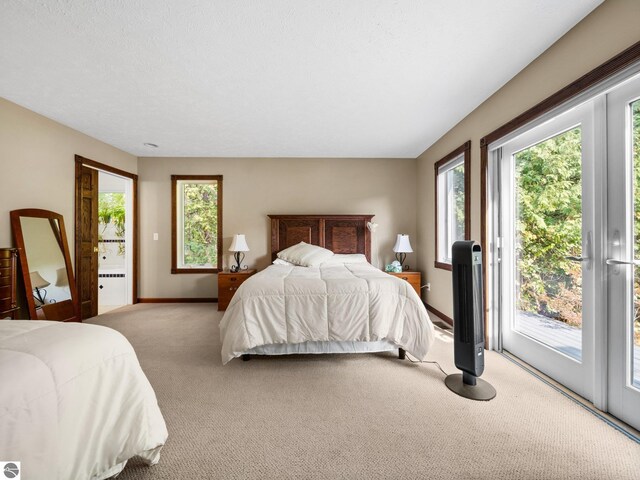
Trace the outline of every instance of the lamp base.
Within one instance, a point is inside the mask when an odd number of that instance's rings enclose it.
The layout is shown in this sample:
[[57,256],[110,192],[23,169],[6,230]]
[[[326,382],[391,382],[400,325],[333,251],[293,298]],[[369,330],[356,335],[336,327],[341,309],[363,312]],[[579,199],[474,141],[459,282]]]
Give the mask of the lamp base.
[[47,291],[43,288],[40,288],[36,287],[34,288],[35,292],[34,298],[39,301],[41,305],[44,305],[46,302]]
[[475,377],[476,384],[472,385],[463,381],[463,374],[451,374],[446,377],[445,382],[446,386],[452,391],[460,396],[474,400],[483,401],[488,401],[492,399],[496,396],[496,390],[491,384],[479,378]]
[[409,266],[404,264],[406,257],[407,253],[396,253],[395,256],[396,260],[399,262],[401,266],[403,271],[405,271],[409,270]]
[[231,272],[238,272],[242,269],[241,264],[245,256],[246,255],[242,252],[235,252],[234,254],[234,258],[236,262],[236,265],[231,266],[230,269]]
[[406,253],[396,253],[395,256],[396,260],[402,265],[404,269],[404,264],[406,257]]

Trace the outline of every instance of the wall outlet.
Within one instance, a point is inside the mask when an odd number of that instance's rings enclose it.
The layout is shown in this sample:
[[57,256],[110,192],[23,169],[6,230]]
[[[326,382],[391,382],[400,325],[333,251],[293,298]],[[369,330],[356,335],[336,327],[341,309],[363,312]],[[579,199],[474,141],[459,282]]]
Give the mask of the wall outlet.
[[429,283],[426,284],[426,289],[427,291],[431,291],[431,284]]
[[153,236],[153,240],[156,241],[158,240],[158,233],[154,233]]

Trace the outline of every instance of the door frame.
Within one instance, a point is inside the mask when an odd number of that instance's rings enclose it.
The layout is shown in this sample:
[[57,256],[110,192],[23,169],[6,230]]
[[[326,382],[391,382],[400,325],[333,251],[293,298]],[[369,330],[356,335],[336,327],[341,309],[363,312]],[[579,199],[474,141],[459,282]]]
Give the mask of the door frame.
[[640,40],[625,50],[543,100],[526,111],[507,122],[480,139],[480,195],[481,205],[480,226],[483,263],[486,267],[483,271],[484,299],[485,310],[484,315],[486,338],[486,344],[491,347],[495,339],[491,337],[491,315],[493,307],[490,302],[490,290],[494,288],[490,274],[491,264],[487,260],[494,261],[490,257],[490,253],[492,229],[492,212],[489,207],[492,206],[492,194],[495,187],[489,171],[490,156],[489,151],[490,145],[503,140],[508,136],[539,118],[557,109],[567,102],[588,96],[591,90],[599,84],[606,81],[615,81],[616,77],[626,76],[629,70],[640,68]]
[[[610,131],[611,112],[609,103],[612,96],[631,85],[637,85],[640,78],[640,61],[630,67],[600,82],[583,95],[578,95],[487,146],[488,167],[489,207],[489,265],[487,274],[490,278],[492,293],[489,297],[491,313],[489,321],[494,333],[492,340],[498,351],[502,350],[501,325],[503,321],[495,292],[500,290],[501,280],[497,266],[502,265],[501,226],[498,220],[500,207],[496,199],[500,197],[500,167],[503,153],[500,147],[521,135],[526,135],[548,122],[582,105],[592,104],[594,113],[593,126],[594,155],[596,160],[593,165],[594,221],[593,242],[591,252],[595,278],[599,291],[608,293],[604,295],[593,294],[595,317],[603,320],[594,322],[593,338],[589,340],[589,347],[594,349],[592,376],[593,380],[592,397],[586,396],[566,382],[553,378],[593,402],[595,407],[613,414],[637,428],[637,423],[629,422],[628,407],[621,407],[626,403],[612,396],[613,384],[622,382],[615,375],[615,366],[612,359],[618,350],[612,340],[612,315],[610,309],[616,305],[616,300],[612,301],[609,275],[611,267],[607,267],[606,260],[617,256],[612,250],[612,231],[610,203],[610,193],[621,188],[609,184],[610,179],[619,177],[610,170],[615,155],[611,155],[612,137]],[[624,258],[629,258],[628,251]]]
[[[483,137],[480,141],[480,191],[481,209],[480,228],[484,270],[484,319],[486,336],[485,340],[487,347],[498,351],[502,348],[499,330],[495,324],[500,321],[498,309],[493,300],[495,290],[499,288],[499,280],[493,271],[499,264],[499,246],[493,242],[496,208],[494,196],[498,188],[494,168],[490,168],[493,161],[491,153],[492,146],[506,142],[509,137],[513,138],[520,132],[565,109],[568,103],[576,105],[593,96],[595,90],[601,88],[606,84],[616,84],[640,69],[640,41],[639,41],[560,90],[546,98],[534,106]],[[602,410],[607,410],[607,370],[599,367],[603,359],[601,355],[596,354],[595,360],[597,373],[594,379],[593,402],[596,407]],[[607,329],[596,326],[595,337],[600,346],[608,341]],[[606,314],[606,300],[596,310],[596,314]],[[595,135],[600,135],[605,125],[595,125]],[[596,189],[601,188],[600,182],[596,182]],[[606,240],[594,238],[594,242]],[[600,348],[600,352],[607,350]]]
[[[629,117],[631,104],[640,101],[640,75],[636,76],[607,94],[608,149],[609,167],[608,187],[609,207],[608,216],[610,220],[608,227],[609,250],[606,259],[622,261],[635,260],[634,237],[635,226],[632,217],[635,213],[634,184],[633,119]],[[609,265],[607,291],[610,298],[608,316],[611,320],[608,326],[609,337],[611,341],[608,359],[608,374],[609,410],[612,414],[637,428],[640,424],[640,413],[635,407],[640,397],[639,387],[633,384],[635,363],[634,354],[635,348],[633,331],[634,317],[634,271],[637,267]],[[626,330],[629,320],[631,324],[631,336]],[[626,369],[631,359],[631,371]],[[624,208],[617,208],[622,204]],[[616,240],[616,231],[619,236]]]
[[[132,304],[138,303],[138,274],[139,252],[139,231],[138,186],[138,175],[95,161],[79,155],[75,155],[75,178],[74,182],[75,186],[74,221],[74,261],[76,273],[76,278],[81,278],[80,245],[80,209],[77,200],[81,191],[81,185],[78,180],[80,178],[79,174],[83,166],[89,167],[109,173],[124,177],[132,180],[132,223],[133,227],[132,238]],[[79,294],[80,282],[77,282],[78,296]]]
[[[603,178],[606,179],[606,165],[596,161],[597,138],[601,137],[598,113],[604,106],[603,99],[602,95],[576,105],[571,105],[551,118],[543,117],[529,125],[524,132],[502,141],[496,142],[489,147],[491,176],[494,187],[492,207],[498,211],[492,218],[492,245],[501,244],[489,252],[492,258],[500,257],[500,262],[490,272],[494,286],[490,300],[494,307],[492,312],[500,314],[491,318],[493,345],[500,345],[499,352],[505,345],[510,352],[601,408],[603,400],[596,391],[606,391],[606,377],[602,363],[597,363],[595,352],[596,332],[601,325],[596,319],[601,318],[603,297],[596,294],[596,286],[603,276],[603,231]],[[513,155],[518,152],[577,127],[581,127],[582,150],[581,171],[582,199],[582,224],[581,255],[590,259],[582,264],[582,296],[583,302],[581,337],[581,359],[577,359],[545,344],[539,339],[530,337],[514,328],[515,305],[511,294],[502,295],[511,289],[516,282],[515,223],[516,212]]]

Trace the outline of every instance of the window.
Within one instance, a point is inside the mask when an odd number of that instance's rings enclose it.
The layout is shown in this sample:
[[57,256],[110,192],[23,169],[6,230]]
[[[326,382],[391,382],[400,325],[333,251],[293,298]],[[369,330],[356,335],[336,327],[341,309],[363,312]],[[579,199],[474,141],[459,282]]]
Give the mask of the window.
[[200,175],[190,176],[172,175],[172,273],[215,273],[222,269],[222,176],[210,176]]
[[469,141],[446,156],[435,164],[436,190],[436,256],[435,267],[451,270],[451,247],[455,241],[468,239],[470,234],[469,197],[469,178],[470,150],[471,142]]

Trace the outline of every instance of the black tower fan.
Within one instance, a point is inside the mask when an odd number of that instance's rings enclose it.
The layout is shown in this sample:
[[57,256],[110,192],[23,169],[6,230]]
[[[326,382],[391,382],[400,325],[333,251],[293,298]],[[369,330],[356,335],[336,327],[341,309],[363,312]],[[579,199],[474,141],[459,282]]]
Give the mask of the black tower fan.
[[463,374],[453,374],[446,377],[445,382],[448,388],[459,395],[476,400],[489,400],[495,397],[496,391],[489,383],[479,378],[484,370],[484,313],[482,271],[482,251],[480,245],[472,241],[456,241],[452,247],[452,265],[454,312],[454,352],[455,364],[458,369],[462,370]]

